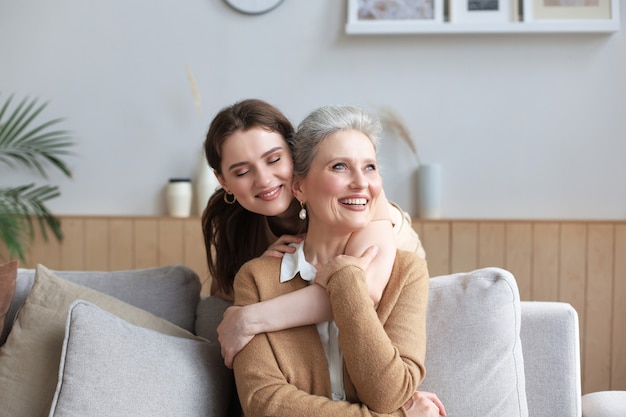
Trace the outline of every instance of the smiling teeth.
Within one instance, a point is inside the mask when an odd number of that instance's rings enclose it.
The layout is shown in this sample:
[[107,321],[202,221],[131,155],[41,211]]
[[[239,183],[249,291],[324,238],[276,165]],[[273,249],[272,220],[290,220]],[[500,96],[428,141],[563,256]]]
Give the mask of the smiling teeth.
[[272,191],[268,193],[263,194],[259,194],[259,197],[264,198],[272,196],[278,193],[279,189],[277,188]]
[[352,205],[365,205],[367,202],[368,201],[364,198],[357,198],[353,199],[347,199],[341,200],[339,201],[343,204]]

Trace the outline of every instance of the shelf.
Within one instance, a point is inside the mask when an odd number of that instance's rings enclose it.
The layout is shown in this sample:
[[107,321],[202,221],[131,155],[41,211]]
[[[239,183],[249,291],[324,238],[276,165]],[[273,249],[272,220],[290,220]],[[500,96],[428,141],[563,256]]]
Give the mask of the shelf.
[[544,33],[612,33],[620,30],[619,21],[606,21],[546,22],[521,22],[499,23],[452,23],[448,22],[440,23],[398,24],[394,22],[380,22],[380,24],[373,24],[369,22],[364,24],[358,22],[346,24],[346,33],[352,35],[377,34],[491,34]]

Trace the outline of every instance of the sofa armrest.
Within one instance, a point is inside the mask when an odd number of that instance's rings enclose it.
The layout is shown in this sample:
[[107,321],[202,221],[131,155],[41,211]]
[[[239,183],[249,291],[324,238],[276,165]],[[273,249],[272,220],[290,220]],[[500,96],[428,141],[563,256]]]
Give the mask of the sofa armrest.
[[585,394],[582,398],[582,417],[622,417],[626,415],[626,391],[602,391]]
[[526,386],[529,413],[530,417],[552,417],[556,416],[579,417],[581,413],[581,386],[579,325],[577,312],[570,304],[559,302],[538,302],[526,301],[521,303],[522,318],[521,325],[521,336],[525,368]]

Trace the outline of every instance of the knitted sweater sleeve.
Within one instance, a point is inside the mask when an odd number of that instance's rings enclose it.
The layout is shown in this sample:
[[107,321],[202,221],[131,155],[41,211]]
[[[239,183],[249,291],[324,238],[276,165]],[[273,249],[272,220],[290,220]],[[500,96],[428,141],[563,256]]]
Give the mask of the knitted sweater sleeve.
[[[268,416],[281,417],[306,416],[329,417],[361,417],[406,416],[404,409],[397,409],[392,412],[381,414],[373,411],[363,404],[344,401],[334,401],[321,394],[327,387],[327,364],[322,350],[318,357],[311,353],[311,338],[318,338],[315,325],[275,332],[271,338],[266,334],[257,334],[235,358],[233,366],[239,398],[246,417],[261,417]],[[235,280],[235,305],[245,305],[259,301],[263,296],[266,283],[271,280],[271,270],[265,268],[263,262],[251,262],[241,268]],[[326,375],[321,385],[317,382],[320,375]],[[318,395],[311,394],[315,391]]]
[[335,321],[339,329],[339,339],[347,372],[356,390],[357,397],[371,409],[381,413],[388,413],[400,408],[413,393],[424,378],[424,361],[426,345],[425,319],[428,296],[428,273],[425,261],[413,253],[398,251],[392,274],[377,311],[370,301],[363,271],[355,266],[343,267],[330,276],[327,286],[331,301]]

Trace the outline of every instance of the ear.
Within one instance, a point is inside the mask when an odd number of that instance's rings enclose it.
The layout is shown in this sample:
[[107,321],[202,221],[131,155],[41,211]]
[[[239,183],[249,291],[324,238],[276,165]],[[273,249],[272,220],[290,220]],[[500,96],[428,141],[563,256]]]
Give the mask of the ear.
[[298,178],[294,177],[292,181],[292,193],[295,198],[299,201],[301,202],[305,202],[306,198],[304,197],[304,193],[302,181]]
[[215,171],[213,171],[213,172],[219,183],[221,187],[225,190],[227,190],[227,183],[222,175],[219,174]]

